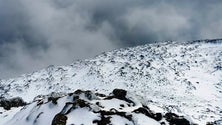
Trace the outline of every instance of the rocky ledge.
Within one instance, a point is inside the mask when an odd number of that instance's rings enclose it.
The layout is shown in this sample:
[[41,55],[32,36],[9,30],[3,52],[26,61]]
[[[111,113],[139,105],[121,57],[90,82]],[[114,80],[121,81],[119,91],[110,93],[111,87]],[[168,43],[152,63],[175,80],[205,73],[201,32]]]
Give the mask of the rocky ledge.
[[[178,115],[172,112],[156,112],[152,111],[149,107],[144,104],[134,95],[124,90],[120,89],[114,89],[113,92],[108,95],[106,95],[89,91],[78,90],[72,93],[65,94],[59,93],[53,93],[49,95],[42,96],[38,96],[34,99],[33,103],[28,104],[21,109],[10,121],[7,125],[41,125],[45,124],[58,125],[148,125],[146,124],[153,125],[195,125],[186,118]],[[25,102],[20,104],[26,104]]]

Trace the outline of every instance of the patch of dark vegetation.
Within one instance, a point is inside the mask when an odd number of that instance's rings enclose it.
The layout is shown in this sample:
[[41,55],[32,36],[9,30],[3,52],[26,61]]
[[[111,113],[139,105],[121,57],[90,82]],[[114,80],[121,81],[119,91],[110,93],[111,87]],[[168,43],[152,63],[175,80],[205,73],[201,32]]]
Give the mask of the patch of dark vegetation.
[[0,100],[0,107],[2,107],[6,110],[10,110],[12,107],[16,107],[23,106],[27,105],[27,103],[23,101],[23,99],[19,97],[15,97],[15,98],[8,99],[2,98]]

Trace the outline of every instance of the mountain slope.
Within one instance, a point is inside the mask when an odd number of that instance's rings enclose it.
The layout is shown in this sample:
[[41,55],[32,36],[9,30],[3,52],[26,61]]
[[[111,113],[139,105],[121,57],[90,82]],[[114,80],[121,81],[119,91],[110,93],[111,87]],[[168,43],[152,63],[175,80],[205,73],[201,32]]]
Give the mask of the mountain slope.
[[152,44],[116,50],[104,53],[90,60],[77,61],[70,65],[66,66],[50,66],[45,69],[21,76],[13,79],[3,80],[0,81],[0,98],[10,98],[18,96],[25,100],[27,102],[31,102],[38,94],[46,95],[52,92],[59,92],[63,93],[72,92],[78,89],[86,90],[90,90],[107,94],[116,88],[124,89],[141,97],[145,104],[152,109],[152,107],[159,107],[166,111],[184,115],[189,117],[194,123],[203,124],[222,119],[222,40],[203,40],[187,42],[168,42]]

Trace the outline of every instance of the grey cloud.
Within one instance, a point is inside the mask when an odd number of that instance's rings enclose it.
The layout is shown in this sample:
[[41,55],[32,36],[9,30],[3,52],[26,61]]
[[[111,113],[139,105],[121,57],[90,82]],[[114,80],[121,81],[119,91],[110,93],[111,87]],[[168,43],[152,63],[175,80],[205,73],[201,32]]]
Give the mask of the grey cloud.
[[222,3],[218,0],[207,1],[203,0],[191,1],[192,0],[182,1],[173,0],[167,1],[163,0],[159,1],[151,0],[113,0],[111,1],[97,0],[39,0],[35,1],[25,0],[0,0],[0,78],[4,78],[11,77],[43,68],[50,64],[61,65],[68,64],[77,59],[90,58],[102,52],[122,47],[139,45],[156,41],[177,40],[188,40],[197,39],[216,38],[221,37],[222,31],[222,17],[220,11],[222,8]]
[[0,1],[0,28],[1,26],[0,33],[0,45],[5,44],[7,44],[17,42],[24,42],[24,45],[26,45],[28,49],[29,48],[35,49],[37,47],[44,45],[44,42],[42,42],[44,38],[44,37],[29,24],[29,20],[27,16],[23,7],[20,2],[16,1],[8,0],[10,1]]

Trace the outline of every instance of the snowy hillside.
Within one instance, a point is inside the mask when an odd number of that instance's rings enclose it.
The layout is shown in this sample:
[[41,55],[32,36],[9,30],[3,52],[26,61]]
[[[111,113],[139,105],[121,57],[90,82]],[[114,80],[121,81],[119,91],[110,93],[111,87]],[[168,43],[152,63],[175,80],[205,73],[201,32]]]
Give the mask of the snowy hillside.
[[[139,100],[145,105],[155,112],[159,112],[163,114],[167,112],[171,112],[190,119],[194,123],[205,125],[207,122],[222,121],[222,40],[199,40],[201,41],[183,42],[168,42],[144,45],[131,48],[122,49],[104,53],[92,59],[74,62],[73,64],[66,66],[50,66],[45,69],[28,74],[12,79],[4,80],[0,80],[0,99],[8,99],[16,97],[20,97],[26,102],[30,103],[37,95],[47,95],[52,92],[67,94],[79,89],[84,90],[90,90],[101,93],[108,94],[117,88],[126,90],[129,92],[139,96]],[[0,125],[5,125],[8,119],[12,125],[16,118],[12,118],[15,113],[17,117],[22,117],[24,112],[36,105],[36,103],[32,103],[26,107],[29,109],[18,111],[22,108],[11,108],[11,110],[6,110],[0,107]],[[61,106],[60,109],[55,109],[54,115],[60,112]],[[155,111],[158,109],[163,109],[160,111]],[[40,110],[35,112],[40,114]],[[59,100],[63,100],[62,96]],[[94,117],[95,114],[90,114]]]

